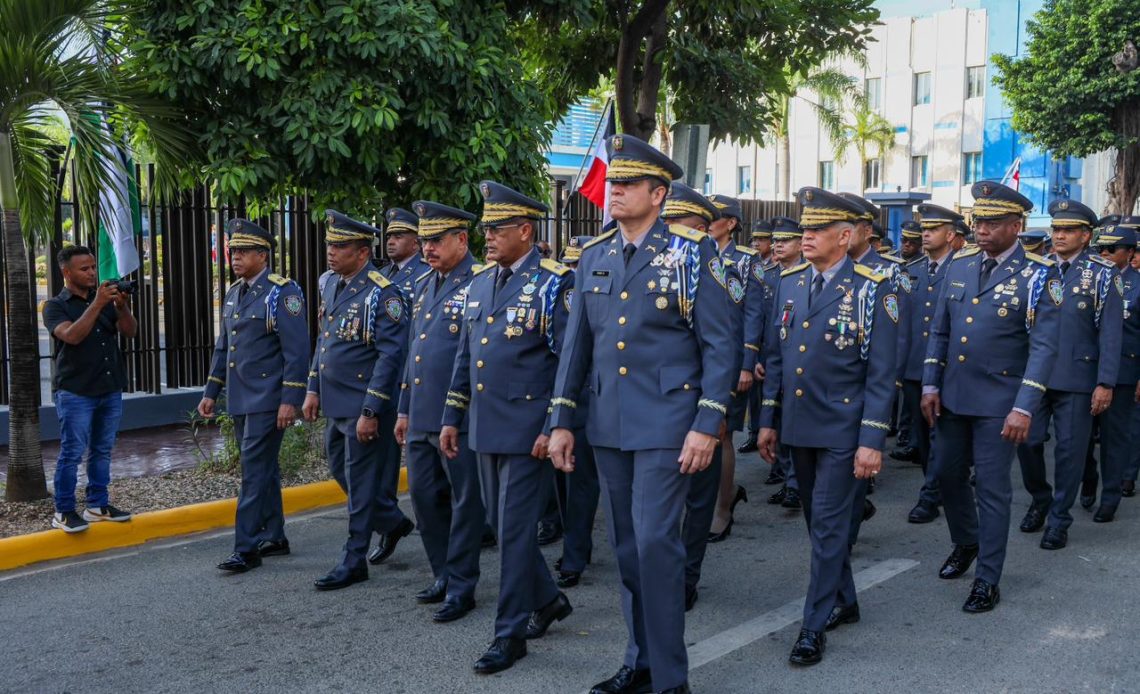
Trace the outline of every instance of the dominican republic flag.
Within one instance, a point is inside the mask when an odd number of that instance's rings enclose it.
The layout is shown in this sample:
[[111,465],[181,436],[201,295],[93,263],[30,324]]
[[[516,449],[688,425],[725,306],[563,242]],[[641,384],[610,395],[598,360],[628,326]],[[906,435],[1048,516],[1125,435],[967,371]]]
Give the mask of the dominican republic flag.
[[609,213],[609,186],[606,180],[606,176],[608,165],[608,155],[606,149],[606,140],[616,133],[614,110],[611,103],[604,112],[594,139],[592,158],[587,172],[577,189],[580,194],[589,200],[603,211],[603,225],[611,220]]
[[1021,157],[1017,157],[1007,170],[1001,182],[1004,185],[1011,185],[1015,190],[1019,190],[1020,182],[1020,175]]
[[[100,281],[115,280],[125,277],[140,267],[140,261],[135,242],[136,238],[141,232],[141,215],[139,191],[135,170],[135,164],[126,147],[121,145],[105,149],[102,165],[106,171],[108,182],[99,193],[98,259]],[[110,129],[109,123],[103,126]]]

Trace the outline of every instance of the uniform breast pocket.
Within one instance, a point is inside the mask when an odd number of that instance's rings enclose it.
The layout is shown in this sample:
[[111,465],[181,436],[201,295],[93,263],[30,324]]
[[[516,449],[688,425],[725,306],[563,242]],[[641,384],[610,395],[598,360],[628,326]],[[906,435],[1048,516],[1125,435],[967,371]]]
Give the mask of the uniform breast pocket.
[[463,312],[464,319],[470,322],[473,321],[478,321],[481,317],[484,309],[479,305],[468,304],[465,308]]
[[688,367],[666,367],[661,369],[659,377],[661,393],[665,395],[677,391],[694,391],[699,385],[699,380],[694,370]]
[[965,285],[959,286],[952,285],[946,288],[946,299],[949,301],[962,301],[965,295]]
[[591,275],[586,277],[582,287],[577,297],[583,302],[588,316],[595,321],[603,318],[607,315],[610,296],[612,291],[613,278],[608,275]]
[[676,292],[671,290],[662,291],[660,288],[650,289],[647,288],[645,295],[645,301],[653,311],[666,311],[677,308],[678,298]]

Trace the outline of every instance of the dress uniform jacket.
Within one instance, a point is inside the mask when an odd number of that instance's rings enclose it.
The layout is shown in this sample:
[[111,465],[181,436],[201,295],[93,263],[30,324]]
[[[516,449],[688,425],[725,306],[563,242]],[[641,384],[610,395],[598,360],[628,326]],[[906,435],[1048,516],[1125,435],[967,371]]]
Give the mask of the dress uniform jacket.
[[[1113,387],[1116,383],[1120,364],[1123,311],[1122,299],[1123,287],[1114,265],[1098,256],[1086,252],[1077,257],[1062,278],[1064,300],[1060,308],[1060,325],[1056,365],[1045,382],[1048,389],[1070,392],[1091,393],[1098,384]],[[1060,267],[1059,258],[1053,257],[1054,262]]]
[[542,259],[536,248],[532,249],[520,267],[496,293],[495,285],[498,273],[491,269],[477,275],[469,284],[451,385],[447,394],[442,424],[459,427],[466,415],[471,448],[481,454],[530,454],[537,436],[543,431],[549,406],[574,283],[574,271],[554,261]]
[[[476,265],[472,256],[468,253],[449,274],[443,285],[436,289],[436,273],[430,270],[421,274],[414,291],[415,298],[412,313],[411,340],[401,388],[398,410],[399,414],[408,416],[409,438],[439,432],[441,425],[446,395],[449,388],[463,320],[463,308],[469,285],[475,274]],[[459,424],[461,431],[466,431],[466,420]]]
[[319,331],[307,389],[321,397],[321,408],[326,416],[336,418],[359,418],[363,407],[378,412],[394,407],[407,343],[409,318],[405,299],[398,287],[367,264],[338,291],[336,278],[325,282],[318,317]]
[[768,312],[768,305],[771,301],[771,291],[764,279],[764,272],[758,252],[748,247],[739,245],[730,245],[722,252],[721,257],[726,266],[730,265],[735,268],[744,286],[745,291],[743,303],[744,351],[741,370],[752,371],[758,361]]
[[923,386],[938,387],[943,405],[958,415],[1005,418],[1015,406],[1029,414],[1036,411],[1056,361],[1059,332],[1059,308],[1065,295],[1053,262],[1024,251],[1019,245],[1005,261],[993,270],[985,286],[980,286],[980,268],[984,255],[977,246],[957,252],[946,270],[924,362]]
[[779,406],[781,422],[780,442],[794,447],[833,448],[854,445],[882,450],[889,430],[890,411],[893,398],[899,312],[898,299],[885,277],[851,261],[845,261],[809,308],[808,301],[813,274],[806,263],[785,271],[777,289],[761,414],[761,427],[774,428]]
[[224,386],[226,393],[226,411],[232,415],[276,411],[282,403],[301,407],[306,391],[305,375],[308,371],[308,331],[301,288],[294,281],[265,271],[241,297],[241,280],[230,287],[224,299],[221,328],[216,344],[204,396],[216,400]]
[[1135,386],[1140,380],[1140,273],[1129,265],[1120,273],[1123,292],[1123,312],[1121,360],[1116,383],[1120,385],[1128,385]]
[[740,341],[735,339],[732,313],[744,299],[744,287],[727,275],[712,239],[702,232],[658,221],[650,230],[626,268],[623,258],[622,236],[614,230],[584,247],[578,269],[578,285],[552,404],[551,427],[572,428],[577,395],[584,382],[593,395],[586,431],[592,445],[629,451],[668,448],[680,449],[689,429],[716,436],[725,417],[742,358]]
[[401,268],[397,263],[391,263],[381,271],[387,279],[399,287],[410,305],[416,297],[416,291],[418,283],[418,279],[431,269],[430,265],[423,260],[421,254],[417,253]]
[[906,316],[904,344],[906,348],[902,370],[904,380],[922,381],[927,346],[940,291],[952,254],[947,254],[939,263],[934,274],[930,274],[931,259],[927,256],[923,255],[907,264],[906,269],[910,279],[912,289],[910,314]]

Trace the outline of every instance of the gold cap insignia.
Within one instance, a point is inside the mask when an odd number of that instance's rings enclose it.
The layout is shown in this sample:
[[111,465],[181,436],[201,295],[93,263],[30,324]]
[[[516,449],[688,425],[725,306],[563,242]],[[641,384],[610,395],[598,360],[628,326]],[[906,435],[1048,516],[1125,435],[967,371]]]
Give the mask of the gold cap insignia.
[[1059,205],[1059,209],[1063,210],[1067,210],[1069,207],[1069,203],[1066,201],[1061,201]]
[[623,140],[621,135],[615,135],[612,140],[612,144],[614,151],[620,151],[623,147]]
[[813,200],[814,196],[814,195],[812,191],[809,190],[804,192],[804,200],[809,202]]
[[414,206],[416,211],[417,215],[422,216],[424,215],[426,210],[424,205],[422,203],[418,203]]
[[484,197],[488,197],[490,194],[490,189],[488,185],[484,184],[482,184],[480,189]]
[[982,195],[988,196],[992,194],[993,190],[992,186],[988,184],[984,184],[981,188]]
[[334,224],[334,217],[332,214],[328,214],[326,218],[326,224],[330,226]]

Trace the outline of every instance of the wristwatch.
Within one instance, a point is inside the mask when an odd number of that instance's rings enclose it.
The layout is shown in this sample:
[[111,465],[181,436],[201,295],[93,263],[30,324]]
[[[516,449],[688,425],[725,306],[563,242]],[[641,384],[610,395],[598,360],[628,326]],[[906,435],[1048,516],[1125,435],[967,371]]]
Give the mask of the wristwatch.
[[362,409],[361,415],[366,418],[375,419],[377,416],[375,412],[370,408],[366,407]]

